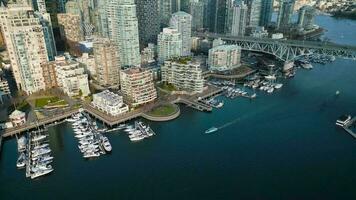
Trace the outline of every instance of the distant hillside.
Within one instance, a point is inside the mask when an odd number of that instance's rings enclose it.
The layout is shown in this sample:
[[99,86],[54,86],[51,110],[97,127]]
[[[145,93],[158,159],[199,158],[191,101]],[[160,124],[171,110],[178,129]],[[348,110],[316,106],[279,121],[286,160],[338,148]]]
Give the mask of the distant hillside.
[[332,13],[333,15],[333,16],[342,18],[346,18],[356,20],[356,11],[347,12],[343,11],[341,11]]

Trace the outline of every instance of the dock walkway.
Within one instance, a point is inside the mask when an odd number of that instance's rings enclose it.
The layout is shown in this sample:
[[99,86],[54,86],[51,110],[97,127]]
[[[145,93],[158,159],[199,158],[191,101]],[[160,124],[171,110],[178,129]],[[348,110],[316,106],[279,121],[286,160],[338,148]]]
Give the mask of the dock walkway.
[[2,137],[6,137],[13,136],[19,133],[24,132],[29,130],[34,129],[38,127],[43,126],[61,121],[72,116],[72,114],[77,113],[78,111],[78,109],[74,109],[63,113],[60,115],[49,117],[42,119],[36,122],[33,122],[23,125],[8,129],[6,129],[4,133],[3,132]]

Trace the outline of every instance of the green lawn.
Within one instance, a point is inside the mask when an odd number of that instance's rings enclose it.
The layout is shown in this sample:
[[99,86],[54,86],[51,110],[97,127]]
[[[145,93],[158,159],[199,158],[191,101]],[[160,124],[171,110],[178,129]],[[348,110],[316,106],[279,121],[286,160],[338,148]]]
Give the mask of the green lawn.
[[162,83],[158,86],[164,90],[172,92],[173,91],[178,90],[171,84],[166,83]]
[[148,113],[149,115],[154,116],[168,116],[176,112],[176,107],[173,105],[162,105],[164,106],[160,106],[154,109]]
[[16,108],[18,108],[16,109],[24,112],[30,107],[29,103],[25,100],[21,102],[22,103],[17,104]]
[[35,100],[35,107],[38,108],[42,108],[47,105],[49,106],[58,105],[63,105],[68,104],[65,101],[57,97],[51,96],[53,97],[46,97],[40,98]]

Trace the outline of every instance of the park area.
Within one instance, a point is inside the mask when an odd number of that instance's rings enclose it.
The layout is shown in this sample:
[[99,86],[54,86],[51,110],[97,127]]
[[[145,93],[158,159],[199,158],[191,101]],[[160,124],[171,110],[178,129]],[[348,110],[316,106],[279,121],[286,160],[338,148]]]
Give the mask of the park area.
[[178,107],[176,105],[172,104],[165,104],[167,105],[162,105],[155,108],[147,114],[150,116],[157,117],[162,117],[169,116],[174,114],[178,111]]
[[47,97],[37,98],[35,101],[35,107],[38,108],[58,107],[63,107],[68,105],[68,104],[65,100],[61,99],[58,97],[53,96],[49,96]]

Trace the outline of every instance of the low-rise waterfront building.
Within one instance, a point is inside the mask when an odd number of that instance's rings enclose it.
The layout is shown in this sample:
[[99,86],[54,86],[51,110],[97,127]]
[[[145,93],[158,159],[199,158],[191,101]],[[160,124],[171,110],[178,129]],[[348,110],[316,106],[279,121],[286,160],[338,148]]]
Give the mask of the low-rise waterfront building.
[[157,93],[154,86],[153,77],[151,70],[144,68],[132,67],[134,68],[129,68],[120,72],[120,78],[121,90],[126,100],[130,105],[134,107],[147,103],[154,101],[157,97]]
[[199,93],[203,92],[204,88],[204,79],[202,74],[201,63],[188,60],[190,61],[184,60],[187,58],[183,58],[177,60],[165,61],[164,65],[161,67],[162,79],[163,82],[171,84],[179,90],[183,90],[192,93]]
[[241,66],[241,47],[237,45],[221,45],[213,48],[209,50],[209,56],[208,60],[209,68],[210,70],[219,71],[231,70],[240,66]]
[[26,123],[26,113],[18,110],[16,110],[12,112],[9,116],[10,121],[14,127],[22,125]]
[[94,56],[89,54],[90,53],[83,53],[81,57],[77,58],[76,57],[76,61],[83,65],[90,77],[95,77],[96,75],[96,69]]
[[110,115],[115,116],[125,113],[129,111],[129,107],[123,102],[123,97],[118,94],[108,91],[110,90],[106,90],[104,91],[99,93],[93,94],[93,98],[92,105],[102,111]]
[[85,73],[85,69],[77,62],[72,60],[66,60],[64,56],[59,56],[61,57],[56,57],[56,68],[55,68],[57,80],[58,85],[62,90],[65,93],[69,96],[79,96],[77,95],[88,96],[90,93],[88,79],[88,74]]
[[[56,67],[56,62],[58,61],[54,60],[56,61],[50,61],[45,63],[41,65],[43,77],[44,77],[45,88],[48,89],[58,87],[56,73],[55,69]],[[55,57],[55,59],[57,58],[59,57]]]

